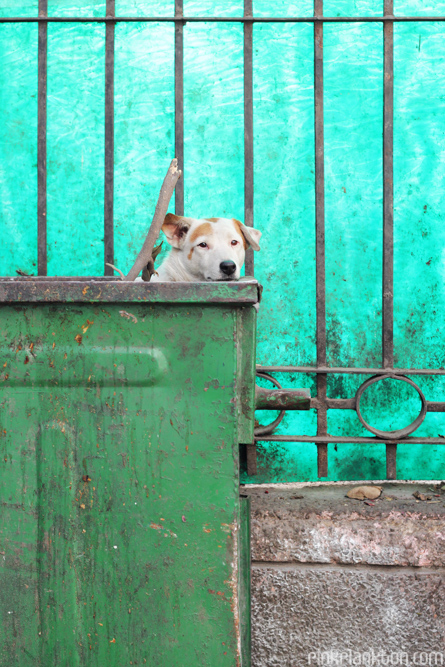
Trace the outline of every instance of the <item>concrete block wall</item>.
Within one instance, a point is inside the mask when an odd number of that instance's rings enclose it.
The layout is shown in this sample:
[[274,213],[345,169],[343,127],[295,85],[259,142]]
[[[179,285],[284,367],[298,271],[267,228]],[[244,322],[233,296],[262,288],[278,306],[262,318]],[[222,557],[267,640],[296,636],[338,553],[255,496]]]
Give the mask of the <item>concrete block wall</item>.
[[[294,667],[306,665],[395,665],[445,665],[445,493],[433,497],[432,485],[414,485],[385,483],[381,498],[371,505],[344,497],[350,487],[339,485],[298,488],[268,487],[244,488],[251,499],[252,601],[252,667]],[[432,496],[432,502],[417,501],[412,495],[416,490]]]

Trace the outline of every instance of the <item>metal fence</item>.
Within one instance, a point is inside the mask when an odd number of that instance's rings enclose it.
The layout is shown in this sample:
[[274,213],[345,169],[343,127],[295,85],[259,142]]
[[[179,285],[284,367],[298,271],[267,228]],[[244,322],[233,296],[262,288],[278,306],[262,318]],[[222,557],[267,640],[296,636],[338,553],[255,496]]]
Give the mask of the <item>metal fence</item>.
[[[311,407],[317,411],[317,435],[274,435],[257,437],[262,441],[316,443],[318,451],[318,477],[327,477],[327,447],[329,443],[386,443],[387,479],[396,479],[397,447],[398,443],[445,444],[442,437],[409,437],[422,422],[427,412],[445,412],[445,402],[427,401],[419,387],[405,375],[445,375],[445,369],[408,368],[394,368],[393,321],[393,209],[393,91],[394,79],[393,56],[393,26],[395,22],[445,22],[445,16],[393,16],[393,0],[384,0],[384,16],[351,16],[323,17],[323,0],[314,0],[314,15],[310,17],[254,17],[251,0],[244,1],[244,17],[183,16],[183,0],[175,0],[175,15],[170,17],[124,17],[115,15],[115,0],[107,0],[105,17],[48,17],[47,0],[39,0],[39,17],[1,17],[0,23],[16,23],[39,22],[38,59],[38,275],[47,276],[46,178],[47,27],[49,22],[106,23],[105,84],[105,128],[104,275],[112,275],[112,270],[107,264],[114,264],[113,215],[114,181],[114,29],[117,22],[143,22],[175,23],[175,151],[180,168],[184,169],[183,29],[186,23],[238,23],[244,25],[244,181],[245,223],[252,227],[254,218],[253,89],[253,23],[309,23],[314,25],[314,88],[315,134],[317,348],[317,366],[258,366],[259,373],[315,373],[317,378],[317,394],[311,401]],[[384,40],[383,212],[382,341],[382,368],[327,367],[326,346],[326,309],[324,176],[323,59],[323,25],[334,23],[382,23]],[[412,424],[398,431],[386,432],[374,428],[365,422],[360,412],[360,398],[369,385],[389,377],[410,384],[419,394],[422,406],[420,414]],[[327,413],[329,409],[356,410],[360,421],[375,437],[330,437],[327,428]],[[335,399],[327,397],[327,376],[333,374],[355,373],[371,376],[359,389],[353,398]],[[180,179],[175,194],[176,214],[184,215],[184,184]],[[246,261],[246,275],[254,275],[253,252],[248,250]]]

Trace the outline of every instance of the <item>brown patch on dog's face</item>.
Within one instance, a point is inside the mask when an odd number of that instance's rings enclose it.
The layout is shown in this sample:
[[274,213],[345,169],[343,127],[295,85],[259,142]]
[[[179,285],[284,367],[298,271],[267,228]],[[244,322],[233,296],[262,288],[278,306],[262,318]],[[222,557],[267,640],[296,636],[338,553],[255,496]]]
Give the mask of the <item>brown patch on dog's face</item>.
[[244,249],[246,249],[248,248],[248,244],[246,240],[242,231],[241,224],[238,220],[234,219],[232,219],[239,233],[243,240]]
[[204,219],[207,220],[211,222],[216,222],[220,219],[218,218],[208,218]]
[[207,223],[202,223],[197,227],[193,231],[190,237],[190,242],[192,243],[199,237],[205,235],[212,234],[212,228],[211,224]]
[[190,250],[190,252],[188,254],[188,259],[191,260],[192,258],[192,256],[194,248],[193,246]]

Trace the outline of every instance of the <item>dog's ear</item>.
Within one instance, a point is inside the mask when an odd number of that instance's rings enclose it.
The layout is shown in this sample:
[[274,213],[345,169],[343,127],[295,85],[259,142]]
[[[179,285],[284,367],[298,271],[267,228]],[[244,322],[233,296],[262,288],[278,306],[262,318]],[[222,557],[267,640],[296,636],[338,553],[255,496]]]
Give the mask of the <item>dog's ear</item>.
[[248,227],[239,221],[238,220],[234,220],[240,228],[240,231],[247,243],[256,251],[260,251],[259,241],[262,235],[260,231],[251,227]]
[[169,213],[166,216],[162,226],[162,230],[166,235],[168,243],[175,248],[181,248],[185,240],[186,235],[190,228],[192,221],[192,219],[179,216]]

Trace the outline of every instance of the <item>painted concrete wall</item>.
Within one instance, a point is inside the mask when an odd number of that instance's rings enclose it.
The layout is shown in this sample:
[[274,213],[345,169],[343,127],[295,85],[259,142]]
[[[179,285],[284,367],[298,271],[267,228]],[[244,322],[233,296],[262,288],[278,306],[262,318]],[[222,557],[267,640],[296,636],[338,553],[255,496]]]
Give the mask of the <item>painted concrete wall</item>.
[[[257,257],[257,275],[265,287],[258,332],[258,364],[314,365],[315,361],[315,275],[313,29],[312,25],[259,24],[254,26],[254,100],[255,224],[263,233],[262,251]],[[327,319],[328,363],[337,366],[377,366],[381,365],[382,167],[383,32],[381,24],[327,24],[324,29]],[[443,367],[445,362],[442,335],[444,321],[445,227],[443,223],[444,133],[445,23],[395,24],[395,353],[397,366]],[[103,273],[104,139],[104,25],[51,24],[48,29],[48,249],[50,275],[94,275]],[[151,218],[162,178],[174,152],[174,31],[173,24],[117,24],[115,42],[115,264],[126,270],[139,249]],[[241,25],[196,23],[184,28],[185,212],[191,216],[243,216],[243,29]],[[0,274],[14,276],[16,269],[35,273],[37,258],[37,25],[0,25]],[[245,482],[316,480],[316,447],[310,444],[264,444],[259,447],[258,474]],[[393,429],[409,424],[419,411],[419,398],[410,387],[396,390],[389,384],[366,394],[365,416],[375,427]],[[384,445],[361,446],[338,444],[329,447],[330,480],[385,477]],[[400,478],[441,478],[445,455],[441,446],[398,446],[398,469]],[[377,15],[383,12],[382,3],[369,0],[324,0],[325,15]],[[163,0],[116,0],[117,15],[172,15],[174,2]],[[243,1],[188,0],[184,4],[185,15],[242,15]],[[253,1],[256,15],[312,15],[312,2]],[[104,15],[104,2],[49,0],[49,15]],[[367,436],[353,411],[329,411],[328,432],[334,435]],[[276,433],[315,434],[316,413],[288,413]],[[396,14],[445,14],[444,1],[403,0],[395,3]],[[364,376],[329,376],[328,395],[335,398],[352,397]],[[0,1],[0,15],[37,15],[37,0]],[[445,400],[445,378],[416,378],[428,400]],[[417,435],[434,436],[445,432],[443,414],[430,412]],[[314,375],[277,375],[284,387],[310,387],[315,394]]]

